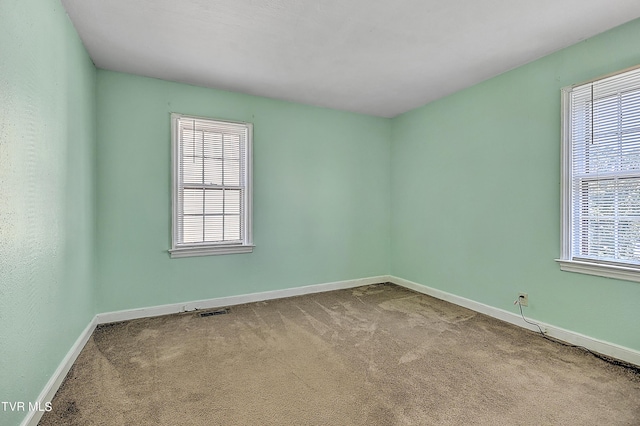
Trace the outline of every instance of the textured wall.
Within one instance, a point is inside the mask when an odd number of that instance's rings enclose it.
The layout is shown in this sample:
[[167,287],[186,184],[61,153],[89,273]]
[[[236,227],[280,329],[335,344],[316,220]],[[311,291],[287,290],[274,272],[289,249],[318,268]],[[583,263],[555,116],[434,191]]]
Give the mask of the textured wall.
[[[93,316],[94,206],[95,70],[58,0],[1,0],[0,5],[0,346],[0,401],[34,401],[74,342]],[[23,412],[5,412],[0,408],[0,425],[16,424],[27,414]]]
[[[220,91],[100,70],[98,74],[98,216],[98,308],[101,312],[279,289],[387,274],[389,259],[389,156],[390,120],[383,119]],[[170,112],[253,122],[254,126],[254,239],[256,246],[254,253],[178,259],[169,259],[171,219],[170,214]]]
[[520,290],[529,293],[528,314],[535,319],[640,351],[640,311],[636,303],[640,300],[640,284],[560,271],[554,259],[559,257],[560,241],[560,88],[640,63],[640,19],[394,119],[392,131],[392,273],[397,276],[512,312],[516,309],[512,303]]

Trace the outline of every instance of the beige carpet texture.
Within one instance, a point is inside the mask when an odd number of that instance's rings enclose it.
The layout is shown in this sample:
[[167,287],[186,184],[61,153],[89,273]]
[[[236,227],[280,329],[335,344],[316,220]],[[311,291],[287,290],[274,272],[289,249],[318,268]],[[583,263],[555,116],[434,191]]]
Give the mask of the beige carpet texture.
[[195,312],[102,325],[95,330],[52,402],[53,410],[44,414],[41,425],[640,425],[640,377],[637,372],[602,361],[580,349],[562,346],[537,334],[466,309],[388,283],[229,307],[228,313],[203,317]]

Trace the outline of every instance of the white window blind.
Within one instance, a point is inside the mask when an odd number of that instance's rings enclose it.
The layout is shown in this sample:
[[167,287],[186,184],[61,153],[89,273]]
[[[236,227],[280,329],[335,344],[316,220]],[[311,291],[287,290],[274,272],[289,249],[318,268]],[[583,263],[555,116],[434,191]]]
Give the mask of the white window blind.
[[564,201],[569,223],[563,222],[565,239],[562,257],[567,260],[633,268],[640,268],[640,68],[569,88],[565,89],[565,134],[564,163],[567,188]]
[[252,126],[248,123],[230,122],[172,114],[173,140],[173,240],[172,257],[245,252],[252,250],[251,231],[251,183],[250,179]]

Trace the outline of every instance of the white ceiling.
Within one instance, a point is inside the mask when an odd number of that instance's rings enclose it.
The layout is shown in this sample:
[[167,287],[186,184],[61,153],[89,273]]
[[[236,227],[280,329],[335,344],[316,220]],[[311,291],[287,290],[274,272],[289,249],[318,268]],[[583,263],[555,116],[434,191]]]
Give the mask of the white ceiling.
[[536,59],[640,16],[640,1],[636,0],[347,0],[61,0],[96,66],[105,69],[385,117],[392,117]]

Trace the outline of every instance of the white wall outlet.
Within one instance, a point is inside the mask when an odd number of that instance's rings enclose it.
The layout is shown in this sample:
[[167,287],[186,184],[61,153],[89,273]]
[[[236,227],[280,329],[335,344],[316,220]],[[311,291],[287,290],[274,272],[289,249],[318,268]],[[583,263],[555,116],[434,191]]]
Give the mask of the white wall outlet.
[[518,300],[521,306],[528,306],[528,295],[529,294],[520,292],[518,296]]

